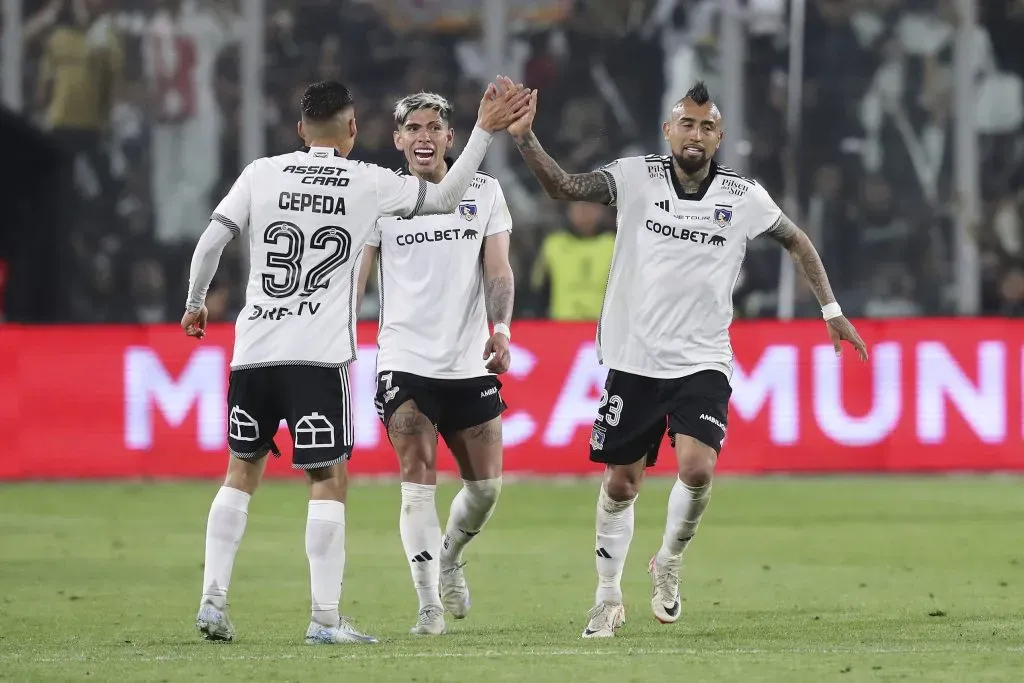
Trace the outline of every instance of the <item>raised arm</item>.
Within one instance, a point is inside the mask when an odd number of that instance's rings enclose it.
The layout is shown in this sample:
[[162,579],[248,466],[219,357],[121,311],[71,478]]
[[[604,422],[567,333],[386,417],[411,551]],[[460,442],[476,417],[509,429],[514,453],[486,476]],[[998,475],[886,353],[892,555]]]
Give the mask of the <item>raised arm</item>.
[[522,157],[549,197],[557,199],[592,202],[608,205],[615,203],[616,194],[615,181],[610,174],[600,171],[578,174],[567,173],[543,148],[532,130],[532,125],[537,109],[537,91],[530,93],[529,108],[520,118],[508,126],[508,132],[513,138]]
[[514,137],[518,149],[524,160],[549,197],[557,199],[592,202],[608,205],[614,203],[615,196],[614,181],[609,174],[599,171],[577,174],[571,174],[565,171],[543,148],[532,130],[527,130],[525,133]]

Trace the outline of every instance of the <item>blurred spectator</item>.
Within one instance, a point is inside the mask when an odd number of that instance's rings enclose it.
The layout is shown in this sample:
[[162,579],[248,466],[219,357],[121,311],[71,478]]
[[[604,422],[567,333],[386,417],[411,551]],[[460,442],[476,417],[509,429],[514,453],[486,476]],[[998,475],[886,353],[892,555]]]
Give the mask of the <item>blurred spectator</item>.
[[600,315],[615,239],[614,234],[600,229],[608,214],[606,207],[588,203],[572,202],[566,211],[570,230],[554,232],[545,238],[533,267],[531,285],[541,298],[536,308],[540,312],[547,311],[547,317],[559,320],[597,320]]
[[156,214],[156,236],[161,242],[172,245],[184,242],[191,247],[206,226],[212,209],[210,193],[220,174],[219,141],[222,128],[221,114],[216,103],[214,69],[219,52],[236,37],[233,19],[221,2],[210,6],[186,7],[181,0],[159,0],[157,9],[146,30],[143,49],[145,72],[150,98],[152,129],[152,189]]

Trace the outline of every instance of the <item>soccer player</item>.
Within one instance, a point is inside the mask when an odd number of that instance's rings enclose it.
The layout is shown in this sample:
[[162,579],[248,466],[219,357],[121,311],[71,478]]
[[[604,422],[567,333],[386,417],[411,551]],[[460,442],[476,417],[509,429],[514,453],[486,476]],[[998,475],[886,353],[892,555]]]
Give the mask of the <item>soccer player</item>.
[[529,112],[509,128],[524,159],[545,190],[552,198],[601,203],[617,207],[617,234],[603,308],[597,330],[597,350],[600,361],[609,368],[590,440],[590,459],[606,466],[597,506],[596,543],[598,586],[583,638],[611,637],[625,621],[620,579],[635,525],[633,508],[647,467],[654,465],[666,428],[677,455],[678,475],[670,492],[663,543],[648,563],[653,585],[652,609],[658,622],[673,623],[680,617],[679,582],[682,554],[694,535],[710,498],[714,468],[726,435],[733,356],[728,333],[733,311],[732,296],[748,241],[764,233],[789,251],[817,298],[837,356],[845,339],[865,361],[867,348],[836,302],[820,259],[808,237],[785,216],[762,186],[713,161],[724,132],[721,114],[703,83],[697,83],[674,107],[662,128],[672,154],[620,158],[592,173],[568,174],[544,151],[531,129],[537,103],[534,91]]
[[[410,219],[382,218],[364,251],[359,287],[361,293],[376,261],[378,268],[381,300],[376,405],[402,468],[400,534],[419,600],[419,616],[411,633],[437,635],[445,633],[444,608],[457,619],[465,618],[470,602],[461,558],[464,547],[478,534],[492,514],[501,489],[502,429],[500,415],[505,409],[496,375],[508,370],[514,284],[509,258],[510,215],[498,180],[479,171],[454,212],[444,215],[422,216]],[[452,163],[444,154],[453,146],[452,106],[440,95],[423,92],[402,97],[395,106],[395,145],[406,157],[408,173],[429,183],[441,183],[451,173]],[[443,542],[435,503],[437,434],[443,436],[456,461],[464,484],[452,503]]]
[[231,641],[235,632],[227,611],[227,596],[234,559],[245,529],[249,502],[262,477],[268,452],[278,453],[273,438],[281,420],[286,419],[294,446],[293,468],[306,471],[310,488],[305,543],[310,568],[312,616],[306,635],[307,644],[374,643],[376,639],[357,630],[338,610],[345,559],[346,462],[352,453],[353,431],[347,366],[356,356],[355,307],[358,255],[380,216],[411,217],[429,213],[449,213],[457,208],[485,154],[492,132],[504,129],[528,103],[527,90],[489,86],[479,107],[477,124],[460,159],[438,185],[347,158],[357,133],[352,95],[345,86],[330,81],[309,85],[302,98],[298,132],[306,146],[302,151],[257,160],[248,165],[215,211],[196,248],[192,262],[186,311],[180,324],[188,336],[204,338],[208,314],[203,301],[225,245],[240,234],[248,242],[251,266],[245,306],[237,319],[228,393],[228,444],[230,455],[226,478],[214,500],[208,518],[202,599],[195,625],[206,639]]

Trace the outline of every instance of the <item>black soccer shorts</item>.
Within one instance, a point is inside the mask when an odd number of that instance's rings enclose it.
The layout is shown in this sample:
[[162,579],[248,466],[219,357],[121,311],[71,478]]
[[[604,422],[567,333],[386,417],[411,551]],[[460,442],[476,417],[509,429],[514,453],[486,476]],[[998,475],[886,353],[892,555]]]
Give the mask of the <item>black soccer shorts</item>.
[[398,371],[386,371],[378,374],[375,403],[379,416],[386,429],[394,412],[407,401],[413,400],[418,408],[431,422],[439,433],[444,434],[480,425],[500,415],[508,408],[500,394],[502,385],[496,376],[490,375],[466,379],[436,379]]
[[292,465],[294,469],[306,470],[330,466],[346,460],[351,456],[354,436],[348,369],[293,364],[231,370],[229,380],[228,403],[228,444],[232,456],[247,460],[258,460],[271,451],[280,456],[272,440],[283,418],[287,423],[294,447]]
[[590,460],[604,464],[627,465],[646,457],[646,467],[656,464],[658,450],[667,428],[673,443],[676,433],[690,436],[720,453],[724,441],[728,418],[728,405],[732,390],[726,375],[716,370],[706,370],[681,378],[657,379],[614,370],[609,370],[590,441]]

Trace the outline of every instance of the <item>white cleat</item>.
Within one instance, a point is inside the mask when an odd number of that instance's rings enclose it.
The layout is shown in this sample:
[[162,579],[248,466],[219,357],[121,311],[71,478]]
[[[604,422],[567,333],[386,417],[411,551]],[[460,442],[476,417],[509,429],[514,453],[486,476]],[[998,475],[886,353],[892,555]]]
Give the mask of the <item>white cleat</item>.
[[201,605],[196,620],[196,627],[204,639],[210,641],[231,642],[235,635],[235,630],[227,612],[226,606],[221,609],[208,600],[204,600]]
[[305,639],[306,645],[326,645],[355,643],[356,644],[378,644],[378,639],[357,630],[350,620],[342,616],[340,622],[337,626],[329,626],[313,622],[309,625]]
[[414,635],[443,635],[446,631],[446,625],[444,619],[444,609],[439,605],[428,605],[419,611],[418,620],[416,624],[409,632]]
[[582,634],[582,638],[609,638],[615,636],[615,631],[625,623],[625,610],[622,604],[604,602],[596,605],[588,612],[589,621]]
[[470,597],[468,587],[463,570],[466,562],[459,562],[448,567],[442,566],[440,577],[440,598],[445,609],[456,619],[462,619],[466,617],[470,608]]
[[675,623],[679,618],[681,611],[679,592],[681,557],[673,558],[663,563],[658,561],[658,555],[653,555],[648,566],[652,582],[652,596],[651,605],[656,620],[663,624]]

